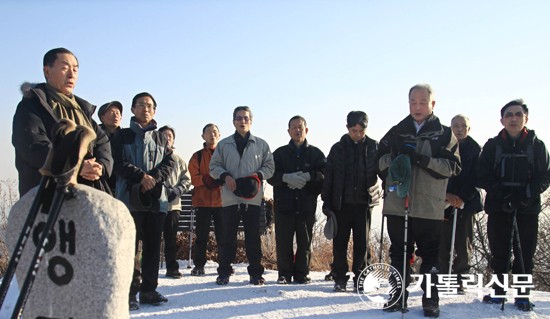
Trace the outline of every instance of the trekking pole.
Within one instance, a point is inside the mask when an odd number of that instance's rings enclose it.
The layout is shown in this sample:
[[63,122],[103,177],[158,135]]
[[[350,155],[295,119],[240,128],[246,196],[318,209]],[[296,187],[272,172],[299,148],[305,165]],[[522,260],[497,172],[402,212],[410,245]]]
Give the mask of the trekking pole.
[[403,273],[402,296],[402,306],[401,310],[402,314],[402,318],[404,317],[404,313],[408,312],[405,308],[406,285],[407,277],[406,271],[407,269],[407,256],[408,234],[408,219],[409,199],[409,195],[408,192],[405,198],[405,210],[404,233],[404,252],[403,269]]
[[386,216],[382,215],[382,219],[380,240],[379,263],[382,263],[383,250],[384,232],[384,225],[385,217]]
[[23,310],[30,294],[31,289],[39,269],[40,263],[45,252],[44,248],[48,241],[48,237],[56,222],[60,212],[62,204],[66,198],[71,198],[74,194],[74,188],[71,186],[57,186],[52,205],[49,212],[45,227],[42,232],[34,254],[31,260],[27,274],[20,290],[20,294],[14,308],[11,318],[13,319],[17,319],[21,317]]
[[0,287],[0,308],[1,308],[7,294],[9,287],[19,263],[22,253],[29,238],[30,232],[33,226],[40,207],[42,203],[45,190],[47,188],[51,185],[55,185],[51,180],[50,176],[42,176],[42,178],[29,212],[22,229],[10,259]]
[[452,271],[452,266],[454,254],[454,247],[456,235],[456,228],[457,222],[458,208],[456,207],[455,206],[454,211],[453,224],[451,241],[450,252],[449,273],[450,276]]
[[515,235],[517,243],[519,255],[519,259],[521,268],[522,274],[525,274],[525,268],[522,253],[522,249],[519,234],[519,230],[517,224],[517,218],[516,213],[517,215],[517,209],[516,209],[513,216],[513,223],[515,230]]
[[192,268],[191,265],[192,244],[194,226],[195,210],[193,206],[191,209],[190,234],[189,239],[189,257],[187,269]]
[[[517,226],[516,223],[516,219],[517,207],[514,211],[512,218],[512,224],[510,240],[509,245],[507,262],[506,273],[507,274],[509,273],[511,266],[511,258],[513,246],[513,243],[515,235],[515,230]],[[502,305],[501,310],[504,311],[506,297],[502,298]]]

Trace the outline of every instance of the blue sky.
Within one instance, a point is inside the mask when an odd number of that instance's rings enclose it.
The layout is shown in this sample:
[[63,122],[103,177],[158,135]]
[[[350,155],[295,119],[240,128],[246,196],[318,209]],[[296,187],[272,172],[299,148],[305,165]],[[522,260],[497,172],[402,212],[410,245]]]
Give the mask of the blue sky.
[[176,152],[187,161],[193,152],[201,147],[201,129],[208,122],[218,123],[223,137],[233,133],[232,110],[239,105],[250,105],[254,114],[252,133],[267,140],[273,150],[288,142],[287,124],[290,117],[299,114],[307,118],[309,130],[308,140],[327,154],[331,147],[345,132],[345,117],[350,110],[364,110],[370,117],[367,135],[378,140],[395,124],[408,114],[407,91],[415,83],[430,83],[436,92],[435,112],[447,125],[454,114],[463,113],[472,120],[471,134],[481,145],[500,130],[499,109],[514,98],[524,98],[530,109],[528,127],[535,129],[540,138],[550,142],[546,119],[550,78],[549,73],[550,1],[180,1],[96,1],[92,2],[52,1],[1,1],[0,6],[0,57],[2,74],[0,78],[1,110],[10,123],[0,127],[0,145],[4,153],[0,158],[0,179],[17,178],[11,141],[11,121],[17,104],[21,98],[19,87],[24,81],[43,82],[42,61],[44,53],[54,47],[66,47],[75,53],[80,63],[79,80],[73,93],[98,106],[116,99],[124,105],[123,126],[129,126],[131,98],[137,93],[147,91],[158,101],[156,121],[176,127]]

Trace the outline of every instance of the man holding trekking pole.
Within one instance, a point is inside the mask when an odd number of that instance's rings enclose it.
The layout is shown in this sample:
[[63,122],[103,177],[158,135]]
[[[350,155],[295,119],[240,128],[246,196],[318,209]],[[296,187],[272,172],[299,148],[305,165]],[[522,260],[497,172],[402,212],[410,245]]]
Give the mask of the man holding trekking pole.
[[[470,263],[473,239],[473,223],[474,215],[483,210],[483,206],[480,191],[475,187],[476,179],[476,168],[481,149],[478,143],[469,135],[470,127],[470,121],[465,115],[458,114],[451,121],[451,128],[459,143],[459,148],[462,170],[460,174],[449,179],[447,189],[446,200],[450,205],[445,211],[445,216],[442,227],[439,254],[440,273],[449,273],[451,260],[450,258],[454,248],[456,256],[452,262],[452,273],[458,275],[458,294],[464,294],[464,291],[461,274],[467,274],[471,267]],[[455,234],[453,246],[452,234]]]
[[[488,215],[487,234],[492,257],[490,265],[499,280],[493,284],[494,293],[483,298],[485,303],[502,303],[504,308],[508,273],[511,268],[513,275],[524,274],[529,275],[517,277],[516,285],[532,285],[533,257],[536,249],[538,230],[538,215],[541,210],[541,194],[548,188],[550,181],[550,170],[549,155],[544,143],[536,137],[534,131],[526,128],[529,111],[521,98],[507,103],[501,110],[501,123],[505,128],[497,135],[486,143],[480,156],[478,168],[478,186],[486,190],[485,210]],[[521,311],[532,311],[534,306],[529,299],[530,287],[518,289],[515,304]],[[513,266],[510,261],[512,249],[514,256]]]
[[[384,201],[383,214],[387,216],[387,228],[391,243],[390,253],[391,264],[401,275],[404,281],[405,294],[398,287],[385,306],[384,311],[392,312],[397,311],[406,312],[408,295],[406,288],[410,283],[410,261],[413,255],[415,243],[417,247],[416,255],[422,258],[420,273],[425,275],[421,284],[423,291],[422,304],[425,317],[439,317],[439,301],[437,285],[437,275],[439,271],[438,255],[448,178],[458,175],[461,170],[458,143],[450,128],[441,124],[438,118],[432,113],[435,105],[433,88],[426,84],[419,84],[412,87],[409,92],[409,100],[410,114],[387,133],[380,142],[379,150],[376,157],[379,169],[383,175],[397,156],[408,155],[411,166],[410,191],[404,197],[398,196],[398,192],[389,190],[393,182],[388,179],[386,183],[386,197]],[[429,287],[426,281],[430,281]]]

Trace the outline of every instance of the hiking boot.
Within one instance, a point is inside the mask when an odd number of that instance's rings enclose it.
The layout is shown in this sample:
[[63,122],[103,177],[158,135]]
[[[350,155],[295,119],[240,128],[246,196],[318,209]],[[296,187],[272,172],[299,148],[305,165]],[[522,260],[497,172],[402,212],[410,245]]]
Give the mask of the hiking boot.
[[465,295],[466,293],[465,289],[463,288],[465,287],[459,286],[457,289],[457,294],[460,295]]
[[278,280],[277,278],[277,283],[280,284],[288,284],[290,281],[290,277],[288,280],[287,277],[283,276],[279,276]]
[[501,304],[504,298],[505,303],[508,300],[505,298],[491,297],[490,293],[489,295],[485,295],[483,298],[483,302],[490,304]]
[[265,280],[262,276],[254,277],[250,276],[250,283],[253,283],[255,285],[265,285]]
[[225,276],[218,276],[216,280],[216,283],[219,285],[227,285],[229,282],[229,278]]
[[174,279],[178,279],[182,278],[182,273],[177,270],[167,270],[165,277],[174,278]]
[[311,278],[306,276],[295,276],[294,278],[294,282],[300,284],[310,284],[311,282]]
[[129,299],[129,310],[132,311],[136,311],[140,309],[139,304],[136,295],[131,295]]
[[235,268],[232,268],[231,271],[230,276],[233,276],[236,272]]
[[425,317],[438,318],[440,314],[439,304],[438,300],[431,298],[423,298],[422,302],[422,306],[424,311],[424,315]]
[[333,291],[338,292],[345,292],[347,291],[346,288],[347,283],[342,281],[337,281],[334,286]]
[[147,292],[140,292],[140,296],[139,301],[140,304],[151,304],[155,306],[158,306],[164,303],[168,302],[168,299],[156,291],[154,289],[153,291]]
[[325,276],[325,281],[332,281],[334,280],[332,272],[331,272]]
[[534,311],[533,310],[534,304],[528,301],[515,300],[515,305],[518,309],[519,310],[526,312]]
[[194,267],[191,271],[191,275],[194,276],[200,276],[205,274],[205,271],[203,267]]

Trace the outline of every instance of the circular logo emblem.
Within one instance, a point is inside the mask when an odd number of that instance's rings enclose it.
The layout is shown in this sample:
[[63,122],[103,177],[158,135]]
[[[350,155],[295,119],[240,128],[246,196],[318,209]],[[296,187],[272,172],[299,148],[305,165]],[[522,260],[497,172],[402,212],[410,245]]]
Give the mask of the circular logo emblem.
[[359,276],[357,284],[357,291],[362,301],[369,307],[377,309],[382,309],[393,306],[393,304],[400,298],[391,298],[391,301],[388,301],[388,295],[392,296],[397,292],[402,291],[403,281],[401,276],[397,270],[393,267],[391,265],[378,263],[367,266]]

